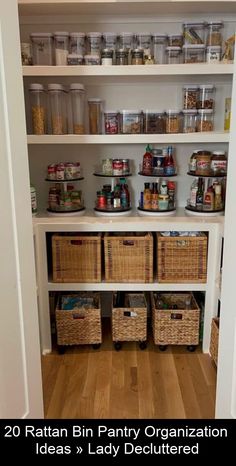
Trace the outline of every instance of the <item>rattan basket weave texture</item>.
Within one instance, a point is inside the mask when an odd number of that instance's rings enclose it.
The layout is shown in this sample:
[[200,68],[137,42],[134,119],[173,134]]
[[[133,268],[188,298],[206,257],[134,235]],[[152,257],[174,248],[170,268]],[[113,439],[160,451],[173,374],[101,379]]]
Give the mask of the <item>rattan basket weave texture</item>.
[[[192,293],[159,293],[158,296],[160,296],[169,304],[170,309],[158,309],[157,304],[158,300],[156,294],[151,293],[152,313],[152,323],[154,343],[158,345],[198,345],[199,341],[199,332],[200,310]],[[190,309],[185,309],[186,297],[190,298]],[[171,309],[173,305],[177,305],[179,309]]]
[[131,234],[133,235],[121,234],[114,234],[106,233],[104,239],[105,265],[105,278],[106,282],[117,282],[122,283],[126,282],[131,283],[151,283],[153,280],[153,237],[151,233]]
[[88,292],[84,293],[77,293],[82,297],[88,296],[93,298],[95,306],[88,309],[83,308],[76,310],[61,310],[60,307],[60,299],[59,299],[56,310],[57,345],[71,345],[94,344],[100,344],[102,341],[101,318],[101,312],[100,297],[99,293],[93,293]]
[[159,283],[205,283],[207,278],[207,236],[203,233],[199,236],[193,237],[189,236],[177,237],[164,237],[158,231],[157,236],[157,278]]
[[214,318],[212,319],[211,328],[210,349],[210,354],[213,360],[217,367],[218,355],[218,351],[219,333],[219,318]]
[[[143,293],[136,293],[131,295],[136,297],[142,301],[144,307],[130,307],[129,302],[129,295],[127,292],[125,300],[125,306],[127,307],[117,308],[113,307],[112,312],[112,338],[113,342],[132,341],[137,341],[139,342],[146,341],[147,337],[147,305],[145,297]],[[114,293],[114,303],[117,296]]]
[[73,235],[60,235],[56,234],[52,236],[53,273],[53,282],[86,282],[95,283],[101,281],[101,234],[90,234]]

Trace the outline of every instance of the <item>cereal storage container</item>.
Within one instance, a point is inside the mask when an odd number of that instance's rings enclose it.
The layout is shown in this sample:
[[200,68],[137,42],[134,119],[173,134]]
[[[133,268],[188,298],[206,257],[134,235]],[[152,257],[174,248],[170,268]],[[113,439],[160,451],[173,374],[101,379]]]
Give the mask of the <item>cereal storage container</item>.
[[221,21],[217,21],[219,22],[209,22],[207,25],[207,42],[206,40],[207,46],[213,45],[211,46],[221,46],[222,44],[222,36],[223,22]]
[[29,88],[30,98],[31,109],[32,123],[32,133],[36,135],[41,135],[46,133],[46,94],[43,85],[35,83],[36,84],[30,84]]
[[84,116],[85,94],[84,87],[82,84],[78,83],[74,83],[70,85],[70,91],[72,108],[73,122],[73,133],[76,134],[84,134],[85,132]]
[[65,134],[67,133],[67,128],[66,105],[66,93],[63,85],[59,84],[48,84],[48,92],[50,105],[51,121],[51,128],[52,134],[56,135]]
[[169,110],[167,111],[166,124],[166,133],[182,133],[183,125],[183,113],[179,112],[175,110]]
[[60,66],[64,66],[67,65],[67,59],[69,52],[69,33],[67,32],[55,32],[54,35],[55,58],[55,64]]
[[187,133],[196,132],[197,116],[197,110],[191,109],[187,109],[183,110],[183,133]]
[[166,34],[162,34],[154,33],[153,36],[153,54],[154,60],[156,64],[162,64],[166,63],[166,52],[165,54],[167,43],[167,36]]
[[181,47],[177,46],[170,46],[166,47],[166,62],[169,64],[177,64],[181,63]]
[[206,23],[204,22],[194,22],[192,23],[184,23],[183,26],[183,30],[184,44],[205,44],[205,39]]

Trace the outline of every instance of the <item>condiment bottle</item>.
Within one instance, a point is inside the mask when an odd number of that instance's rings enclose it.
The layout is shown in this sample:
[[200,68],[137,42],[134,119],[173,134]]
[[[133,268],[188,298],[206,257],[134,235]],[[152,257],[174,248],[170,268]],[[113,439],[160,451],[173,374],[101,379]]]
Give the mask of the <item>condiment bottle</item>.
[[203,187],[203,179],[201,178],[199,178],[198,183],[198,187],[196,195],[196,208],[200,210],[202,209],[203,205],[204,190]]
[[218,183],[214,185],[215,195],[215,199],[214,206],[215,210],[222,210],[223,206],[222,197],[222,192],[221,185],[222,184]]
[[143,166],[142,170],[144,174],[148,175],[152,174],[152,166],[153,158],[151,150],[151,148],[148,143],[146,150],[146,151],[143,157]]
[[157,184],[155,181],[153,184],[153,189],[151,195],[151,209],[154,210],[158,210],[158,193]]
[[143,208],[147,210],[151,210],[152,206],[152,202],[151,204],[152,198],[152,194],[150,188],[150,183],[144,183],[144,189],[143,204]]
[[173,150],[172,146],[169,146],[167,150],[167,154],[164,160],[164,174],[168,176],[174,175],[175,173],[175,168],[173,156]]
[[204,195],[204,199],[203,210],[207,211],[211,211],[214,210],[214,191],[212,186],[209,186],[207,190]]

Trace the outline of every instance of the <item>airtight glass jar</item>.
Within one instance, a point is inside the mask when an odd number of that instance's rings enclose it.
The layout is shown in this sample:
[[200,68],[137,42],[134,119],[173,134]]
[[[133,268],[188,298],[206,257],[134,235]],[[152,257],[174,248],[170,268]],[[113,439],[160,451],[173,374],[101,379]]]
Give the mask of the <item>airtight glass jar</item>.
[[206,42],[207,46],[222,46],[222,36],[223,22],[221,21],[217,21],[219,22],[209,22],[207,25],[207,40]]
[[182,34],[177,34],[173,35],[168,35],[168,46],[177,47],[182,47],[183,43],[183,38]]
[[33,56],[33,65],[53,65],[53,52],[52,54],[53,46],[53,37],[52,33],[31,33],[30,36],[32,46]]
[[124,110],[120,112],[120,130],[122,134],[139,134],[143,132],[143,114],[141,110]]
[[198,85],[185,85],[183,88],[183,108],[186,109],[195,109],[197,108],[197,104],[199,87]]
[[213,109],[201,109],[198,111],[197,126],[197,130],[198,132],[213,131],[214,129]]
[[183,129],[183,113],[175,110],[167,110],[166,125],[166,133],[182,133]]
[[67,65],[67,59],[69,52],[69,33],[67,32],[55,32],[54,34],[54,38],[55,58],[55,64],[59,66],[63,66]]
[[161,134],[165,133],[166,127],[166,114],[162,112],[162,113],[157,112],[153,110],[146,110],[144,113],[144,133],[149,134]]
[[205,45],[203,44],[197,44],[195,45],[184,45],[183,48],[183,59],[184,63],[200,63],[205,62]]
[[162,34],[154,33],[153,36],[153,55],[155,63],[156,64],[162,64],[166,63],[166,53],[167,40],[167,36],[166,34]]
[[184,109],[186,110],[183,110],[183,133],[189,133],[196,132],[197,116],[197,110],[188,109]]
[[181,62],[181,47],[177,46],[170,46],[166,47],[166,62],[169,64],[180,64]]
[[103,35],[103,46],[106,50],[107,49],[115,51],[116,50],[117,38],[117,34],[112,32],[104,32]]
[[131,53],[132,58],[131,63],[133,65],[143,65],[144,63],[144,53],[142,49],[133,49]]

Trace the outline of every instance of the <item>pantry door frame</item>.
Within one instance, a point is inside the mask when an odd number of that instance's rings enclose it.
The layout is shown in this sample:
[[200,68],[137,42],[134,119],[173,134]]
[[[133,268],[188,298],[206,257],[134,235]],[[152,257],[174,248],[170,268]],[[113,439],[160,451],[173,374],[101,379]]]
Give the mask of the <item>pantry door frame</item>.
[[43,418],[43,404],[38,317],[32,221],[26,132],[20,45],[19,26],[17,4],[17,0],[0,1],[0,156],[0,171],[1,175],[0,192],[0,255],[1,259],[0,276],[1,315],[0,336],[0,418],[6,418]]

